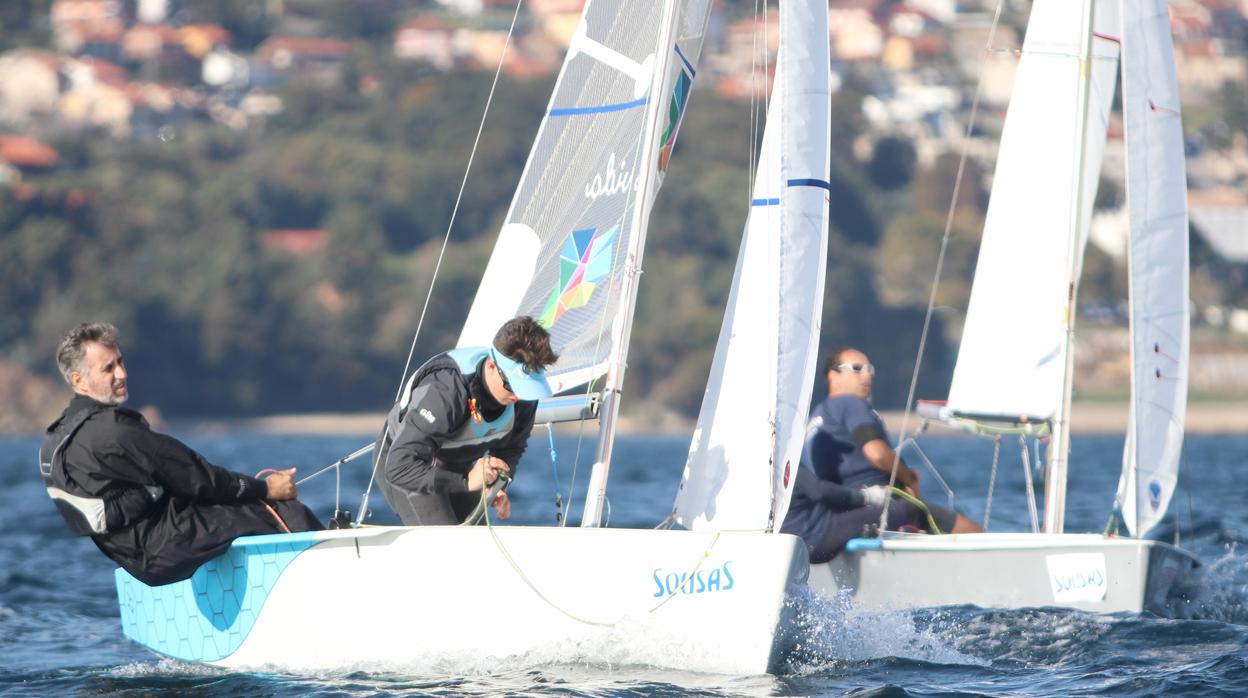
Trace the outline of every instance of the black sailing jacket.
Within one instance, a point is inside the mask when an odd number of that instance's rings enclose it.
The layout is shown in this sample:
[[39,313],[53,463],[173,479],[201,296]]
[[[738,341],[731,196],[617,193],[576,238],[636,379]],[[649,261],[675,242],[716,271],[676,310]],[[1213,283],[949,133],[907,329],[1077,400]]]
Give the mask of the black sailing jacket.
[[472,349],[436,355],[419,369],[409,382],[410,404],[404,409],[397,405],[392,409],[377,445],[377,461],[382,464],[382,476],[395,487],[420,494],[462,493],[467,491],[466,476],[477,459],[488,453],[508,463],[513,478],[533,427],[537,406],[537,401],[520,401],[512,404],[512,421],[499,431],[474,439],[470,438],[472,411],[469,400],[474,400],[485,426],[504,415],[505,407],[494,400],[485,386],[482,371],[484,357],[471,362],[472,369],[463,369],[453,355],[470,356]]
[[[130,409],[110,406],[78,394],[60,418],[65,421],[77,411],[87,409],[100,410],[84,422],[64,449],[66,489],[72,495],[113,499],[119,491],[143,487],[159,487],[164,491],[145,514],[122,522],[111,516],[107,533],[91,535],[98,548],[139,580],[152,585],[169,583],[190,577],[199,565],[223,552],[237,536],[280,532],[278,524],[260,501],[266,492],[265,482],[218,467],[173,437],[153,432],[141,414]],[[292,531],[321,529],[314,515],[297,502],[272,502]]]

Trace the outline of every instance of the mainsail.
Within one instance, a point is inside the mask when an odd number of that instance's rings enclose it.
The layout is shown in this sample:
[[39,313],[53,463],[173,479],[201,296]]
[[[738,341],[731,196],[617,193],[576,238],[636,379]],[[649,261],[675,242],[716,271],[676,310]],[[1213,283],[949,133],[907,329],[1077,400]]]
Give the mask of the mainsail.
[[[517,314],[529,314],[549,329],[562,359],[546,373],[553,391],[560,392],[583,385],[607,372],[613,351],[622,338],[622,307],[631,302],[620,292],[638,236],[644,237],[644,206],[637,199],[646,178],[644,164],[657,160],[658,176],[666,168],[682,119],[709,15],[709,0],[593,0],[586,3],[523,174],[457,345],[488,345],[499,325]],[[655,153],[646,152],[655,139],[646,140],[656,118],[663,121]],[[670,94],[653,95],[663,84],[673,84]],[[666,31],[665,22],[674,22],[674,31]]]
[[[1077,280],[1100,170],[1117,70],[1118,0],[1098,0],[1093,8],[1094,28],[1087,120],[1085,125],[1077,92],[1081,74],[1081,3],[1064,0],[1037,0],[1033,6],[1002,136],[976,272],[948,404],[955,413],[984,418],[1047,420],[1056,415],[1063,401],[1063,373],[1067,360],[1065,343],[1071,286]],[[1084,183],[1081,197],[1071,185],[1079,178]]]
[[673,513],[674,522],[693,530],[777,529],[786,512],[801,449],[817,354],[827,249],[830,108],[828,36],[826,1],[780,2],[780,40],[775,79],[749,213],[710,376]]
[[1175,487],[1184,432],[1189,357],[1188,242],[1185,165],[1178,90],[1167,8],[1163,0],[1129,0],[1123,3],[1123,109],[1127,157],[1127,198],[1130,228],[1129,260],[1132,387],[1131,413],[1117,502],[1130,533],[1142,537],[1164,516]]

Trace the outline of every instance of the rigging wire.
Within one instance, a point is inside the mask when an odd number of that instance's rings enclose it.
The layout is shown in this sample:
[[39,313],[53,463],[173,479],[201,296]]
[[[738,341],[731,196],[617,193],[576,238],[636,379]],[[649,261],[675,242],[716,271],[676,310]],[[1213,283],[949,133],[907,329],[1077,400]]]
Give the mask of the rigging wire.
[[[981,61],[971,108],[966,127],[953,189],[935,268],[914,365],[906,399],[899,439],[905,440],[923,357],[934,311],[937,291],[942,273],[953,222],[969,152],[969,145],[977,115],[988,61]],[[993,45],[1003,9],[1003,0],[998,0],[985,47],[985,54],[993,52]],[[900,451],[895,451],[893,464],[890,474],[889,487],[894,487],[900,462]],[[880,519],[880,530],[887,530],[888,507],[884,507]]]
[[[746,198],[747,206],[752,198],[752,191],[755,172],[757,166],[755,153],[758,137],[758,106],[759,58],[758,37],[759,11],[760,0],[755,0],[754,7],[754,30],[752,34],[751,57],[751,67],[749,87],[749,109],[747,159]],[[764,23],[766,15],[766,7],[765,0],[763,0]],[[764,69],[766,64],[765,45],[763,51],[763,57]]]
[[[400,379],[394,400],[397,403],[401,397],[414,354],[449,241],[484,128],[507,53],[511,44],[523,0],[517,0],[516,5],[495,72],[466,166],[430,281],[427,292]],[[368,484],[364,493],[356,523],[357,526],[362,524],[368,512],[368,503],[376,477],[379,458],[374,455],[372,472]],[[381,438],[382,442],[388,435],[388,424]]]
[[[1033,533],[1039,533],[1038,511],[1035,500],[1035,495],[1032,470],[1025,435],[1019,434],[1019,443],[1022,456],[1022,462],[1024,469],[1027,499],[1031,528]],[[1037,452],[1037,464],[1039,462]]]
[[552,469],[552,479],[554,486],[555,517],[556,526],[562,526],[564,519],[563,504],[560,490],[559,489],[559,478],[557,466],[557,454],[554,441],[552,424],[547,422],[546,427],[549,446],[549,453]]
[[993,442],[994,446],[988,490],[985,505],[985,511],[982,526],[985,532],[988,530],[998,468],[999,459],[1001,448],[1001,435],[998,434],[993,437]]
[[465,170],[440,249],[418,321],[417,328],[412,340],[394,400],[399,401],[403,388],[416,346],[431,299],[466,186],[496,89],[508,49],[511,45],[514,31],[523,1],[517,0],[516,6],[494,75]]

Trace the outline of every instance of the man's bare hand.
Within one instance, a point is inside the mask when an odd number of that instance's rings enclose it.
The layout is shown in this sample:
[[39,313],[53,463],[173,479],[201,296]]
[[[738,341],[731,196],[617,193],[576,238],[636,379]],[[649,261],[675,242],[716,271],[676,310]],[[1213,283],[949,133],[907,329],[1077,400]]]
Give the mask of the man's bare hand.
[[291,500],[296,498],[297,494],[294,479],[296,468],[288,469],[274,472],[265,479],[266,489],[266,498],[273,500]]
[[500,474],[511,472],[510,468],[504,460],[490,456],[484,456],[477,460],[467,477],[467,487],[470,492],[478,491],[493,484]]
[[505,520],[510,517],[511,507],[509,498],[504,490],[500,490],[491,504],[496,511],[497,515],[500,520]]
[[919,487],[919,473],[912,469],[907,469],[909,476],[908,481],[903,485],[903,489],[916,498],[922,499]]

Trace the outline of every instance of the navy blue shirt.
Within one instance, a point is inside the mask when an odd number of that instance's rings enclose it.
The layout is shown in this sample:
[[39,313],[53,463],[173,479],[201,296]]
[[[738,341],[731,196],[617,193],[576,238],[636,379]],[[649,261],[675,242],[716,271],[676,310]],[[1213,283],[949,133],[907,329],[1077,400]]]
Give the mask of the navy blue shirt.
[[887,432],[881,419],[868,401],[855,395],[836,395],[827,398],[812,410],[801,460],[802,466],[810,468],[821,479],[854,488],[888,484],[889,475],[873,466],[863,453],[859,442],[866,443],[876,437],[888,441]]
[[849,488],[821,479],[806,467],[799,467],[796,472],[790,505],[780,532],[799,535],[811,550],[822,541],[833,522],[836,514],[864,506],[864,499],[860,490]]

